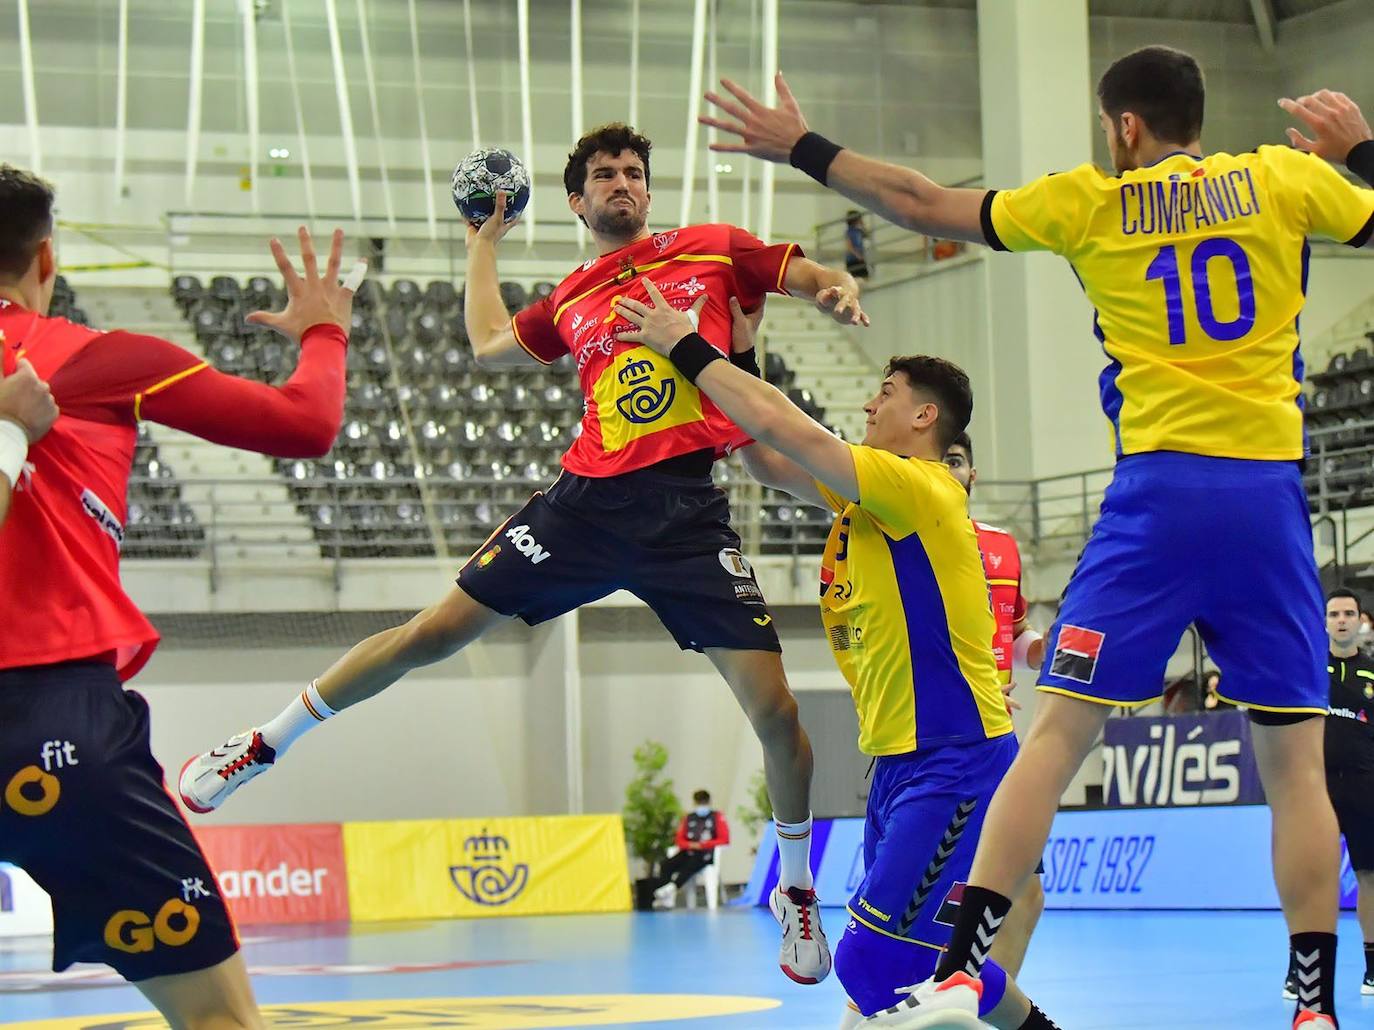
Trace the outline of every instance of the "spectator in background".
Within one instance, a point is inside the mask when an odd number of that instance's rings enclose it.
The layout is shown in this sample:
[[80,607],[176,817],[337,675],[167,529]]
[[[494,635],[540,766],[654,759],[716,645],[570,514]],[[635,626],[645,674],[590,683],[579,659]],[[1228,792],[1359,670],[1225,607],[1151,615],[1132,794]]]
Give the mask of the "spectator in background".
[[1368,612],[1361,611],[1356,643],[1359,651],[1366,656],[1374,657],[1374,617]]
[[710,793],[702,788],[693,793],[694,808],[684,815],[676,836],[677,853],[666,859],[660,868],[661,885],[655,889],[655,896],[669,906],[675,897],[675,892],[707,866],[713,864],[715,848],[730,844],[729,828],[723,813],[712,808]]
[[862,212],[851,209],[847,214],[845,236],[846,245],[845,260],[846,271],[856,279],[865,279],[871,276],[867,255],[867,241],[870,235],[864,224]]

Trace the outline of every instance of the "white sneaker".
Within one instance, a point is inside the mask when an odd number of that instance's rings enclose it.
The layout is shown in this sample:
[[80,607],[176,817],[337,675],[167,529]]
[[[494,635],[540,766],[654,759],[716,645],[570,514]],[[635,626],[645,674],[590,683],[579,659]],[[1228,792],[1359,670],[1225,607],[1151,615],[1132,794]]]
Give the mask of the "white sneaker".
[[977,1017],[983,986],[981,981],[962,972],[956,972],[944,981],[927,980],[923,984],[899,988],[897,994],[906,993],[907,997],[896,1005],[867,1018],[860,1026],[901,1030],[980,1030],[984,1026]]
[[229,738],[224,744],[191,758],[183,765],[178,782],[180,797],[187,807],[196,813],[207,813],[221,806],[233,792],[271,766],[276,760],[276,752],[266,744],[256,728]]
[[780,951],[779,965],[784,974],[797,983],[814,984],[821,982],[829,975],[832,967],[831,953],[822,928],[818,903],[814,889],[790,888],[785,892],[780,887],[770,895],[770,909],[782,927],[782,941]]
[[676,902],[678,889],[671,882],[658,888],[654,892],[654,898],[655,906],[660,908],[671,909],[676,907]]
[[1361,995],[1368,996],[1374,995],[1374,979],[1369,976],[1364,976],[1361,987]]

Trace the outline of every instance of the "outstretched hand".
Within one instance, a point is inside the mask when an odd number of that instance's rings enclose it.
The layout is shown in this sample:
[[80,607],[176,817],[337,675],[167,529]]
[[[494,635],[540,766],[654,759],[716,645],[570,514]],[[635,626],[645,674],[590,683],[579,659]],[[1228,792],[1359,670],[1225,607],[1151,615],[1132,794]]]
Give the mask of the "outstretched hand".
[[842,325],[850,325],[867,327],[871,324],[869,316],[862,310],[859,301],[859,290],[857,286],[837,285],[825,288],[816,295],[815,302],[817,309]]
[[640,280],[651,302],[647,304],[624,296],[615,303],[615,313],[633,324],[637,329],[616,334],[617,341],[645,344],[664,357],[682,339],[697,330],[700,314],[706,303],[706,296],[699,297],[688,312],[680,311],[669,304],[652,282],[646,278]]
[[808,131],[807,123],[781,72],[774,77],[780,105],[773,108],[767,107],[740,85],[727,78],[721,79],[721,86],[736,98],[731,101],[712,91],[705,93],[705,99],[734,120],[729,120],[705,115],[699,116],[699,122],[739,137],[742,142],[719,142],[711,144],[710,150],[731,153],[744,153],[776,163],[788,163],[793,147]]
[[1343,93],[1324,89],[1295,99],[1283,98],[1277,102],[1283,110],[1306,125],[1316,138],[1309,138],[1297,129],[1290,127],[1286,131],[1292,145],[1301,150],[1316,154],[1334,163],[1343,164],[1356,144],[1374,138],[1369,124],[1354,101]]
[[[318,273],[317,260],[310,232],[302,225],[298,231],[304,275],[299,275],[278,238],[270,240],[271,252],[283,279],[288,298],[286,308],[280,312],[256,311],[245,317],[247,322],[268,327],[297,342],[310,327],[321,324],[335,324],[348,333],[351,327],[351,311],[355,289],[361,282],[361,273],[356,269],[345,284],[339,280],[344,235],[341,229],[334,229],[327,265],[323,277]],[[360,261],[361,270],[365,270],[365,264]]]

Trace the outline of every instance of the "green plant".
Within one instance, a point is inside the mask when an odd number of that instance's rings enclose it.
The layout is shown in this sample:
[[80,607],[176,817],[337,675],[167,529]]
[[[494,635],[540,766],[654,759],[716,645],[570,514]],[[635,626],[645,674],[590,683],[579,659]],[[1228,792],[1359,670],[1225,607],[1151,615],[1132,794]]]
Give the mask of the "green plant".
[[633,756],[636,774],[625,790],[626,802],[623,812],[625,837],[633,856],[645,865],[648,875],[655,875],[669,848],[674,842],[682,812],[673,788],[672,780],[662,774],[668,759],[666,747],[655,741],[647,741],[636,748]]
[[737,817],[750,836],[756,835],[764,825],[772,820],[772,806],[764,771],[759,768],[750,780],[746,802],[736,809]]

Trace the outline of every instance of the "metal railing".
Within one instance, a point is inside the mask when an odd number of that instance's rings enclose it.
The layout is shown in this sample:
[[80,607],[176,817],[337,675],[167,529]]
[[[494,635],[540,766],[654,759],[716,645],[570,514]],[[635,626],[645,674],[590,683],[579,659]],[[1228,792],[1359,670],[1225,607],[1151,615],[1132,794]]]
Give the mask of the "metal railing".
[[[865,257],[871,271],[892,264],[929,264],[957,256],[967,251],[968,244],[928,236],[899,227],[870,212],[863,211],[866,234]],[[811,249],[808,256],[822,263],[843,266],[846,252],[847,219],[842,217],[817,224],[813,229]],[[952,184],[956,189],[981,186],[981,177],[974,177]]]

